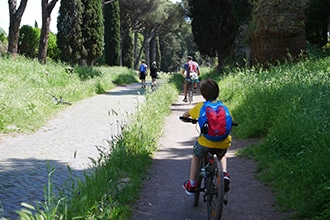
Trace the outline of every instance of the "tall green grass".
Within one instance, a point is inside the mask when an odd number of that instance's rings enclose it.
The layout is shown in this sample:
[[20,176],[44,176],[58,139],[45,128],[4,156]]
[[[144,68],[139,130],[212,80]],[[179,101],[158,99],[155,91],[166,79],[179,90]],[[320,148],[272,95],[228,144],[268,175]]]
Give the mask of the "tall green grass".
[[243,150],[240,154],[255,158],[258,162],[258,170],[261,174],[261,179],[271,186],[276,193],[278,202],[285,208],[293,210],[299,218],[330,219],[330,145],[330,57],[319,59],[310,59],[301,61],[295,64],[286,64],[266,69],[258,68],[232,70],[232,74],[224,75],[219,82],[221,92],[220,97],[229,104],[235,119],[239,124],[235,131],[235,135],[241,138],[256,137],[263,137],[264,141],[260,145]]
[[121,84],[133,82],[137,82],[137,77],[135,72],[126,68],[120,67],[74,67],[71,73],[64,64],[54,63],[49,63],[46,65],[41,65],[38,61],[26,59],[22,57],[16,57],[15,59],[2,57],[0,61],[0,133],[24,132],[33,131],[41,126],[54,114],[66,105],[57,104],[53,98],[52,95],[59,99],[60,97],[67,102],[72,103],[93,95],[98,94],[115,87],[116,84]]

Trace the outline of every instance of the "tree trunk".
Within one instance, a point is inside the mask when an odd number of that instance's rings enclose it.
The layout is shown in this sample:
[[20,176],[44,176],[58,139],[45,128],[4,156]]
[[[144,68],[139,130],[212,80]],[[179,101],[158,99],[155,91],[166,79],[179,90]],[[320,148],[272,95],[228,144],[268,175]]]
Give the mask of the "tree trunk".
[[8,44],[8,51],[12,56],[16,56],[18,48],[19,32],[20,25],[22,17],[26,7],[27,3],[28,0],[21,0],[20,5],[18,9],[16,9],[17,4],[16,0],[8,0],[9,8],[10,23],[9,27]]
[[45,64],[47,59],[47,54],[48,42],[50,25],[51,17],[51,13],[56,4],[58,0],[54,0],[49,3],[48,4],[48,0],[42,0],[42,23],[41,34],[39,44],[39,50],[38,59],[40,63]]
[[134,35],[134,47],[133,45],[134,49],[133,47],[134,53],[134,69],[137,69],[139,63],[139,59],[137,49],[138,38],[138,34],[135,30]]

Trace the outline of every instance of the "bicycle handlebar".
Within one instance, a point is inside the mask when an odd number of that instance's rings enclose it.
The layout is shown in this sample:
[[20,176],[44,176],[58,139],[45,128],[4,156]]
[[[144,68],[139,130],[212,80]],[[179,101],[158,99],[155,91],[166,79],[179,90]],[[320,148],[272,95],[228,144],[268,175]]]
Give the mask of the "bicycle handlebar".
[[[195,124],[199,121],[197,119],[193,119],[188,117],[179,116],[181,117],[178,118],[184,122],[189,122],[193,124]],[[238,123],[232,122],[232,126],[238,126]]]
[[189,122],[193,124],[195,124],[199,121],[197,119],[193,119],[188,117],[185,117],[181,116],[178,118],[184,122]]

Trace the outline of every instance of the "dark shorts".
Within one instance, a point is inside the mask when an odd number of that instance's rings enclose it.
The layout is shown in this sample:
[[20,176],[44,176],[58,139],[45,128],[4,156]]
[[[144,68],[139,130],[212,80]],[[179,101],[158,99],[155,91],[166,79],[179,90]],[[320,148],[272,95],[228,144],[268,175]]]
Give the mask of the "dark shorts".
[[209,152],[216,154],[218,158],[222,158],[225,154],[227,151],[227,149],[223,149],[209,148],[205,147],[201,145],[197,142],[196,143],[194,146],[193,152],[197,157],[201,158],[203,157]]
[[139,79],[144,80],[145,80],[146,76],[146,74],[144,73],[140,73]]

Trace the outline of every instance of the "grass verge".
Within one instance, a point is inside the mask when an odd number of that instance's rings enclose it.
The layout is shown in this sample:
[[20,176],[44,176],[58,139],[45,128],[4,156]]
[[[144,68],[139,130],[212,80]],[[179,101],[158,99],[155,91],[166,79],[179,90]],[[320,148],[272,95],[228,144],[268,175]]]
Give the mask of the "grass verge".
[[297,218],[310,219],[330,219],[330,169],[329,165],[330,151],[329,145],[330,141],[329,131],[330,127],[330,57],[316,59],[309,58],[294,64],[289,63],[266,69],[235,69],[229,74],[222,77],[219,82],[222,98],[230,107],[236,120],[240,125],[235,130],[235,135],[241,138],[256,137],[263,137],[264,141],[259,145],[242,150],[239,154],[253,158],[258,161],[258,176],[275,191],[278,203],[285,209],[287,208],[294,211]]
[[138,82],[136,72],[123,67],[74,67],[69,69],[66,65],[57,63],[49,63],[46,65],[41,65],[38,61],[26,59],[22,57],[18,57],[14,59],[3,57],[0,60],[0,133],[13,133],[32,132],[44,125],[46,121],[62,108],[66,107],[60,100],[60,96],[64,102],[73,103],[96,94],[102,93],[113,88],[118,84],[125,84],[134,82]]

